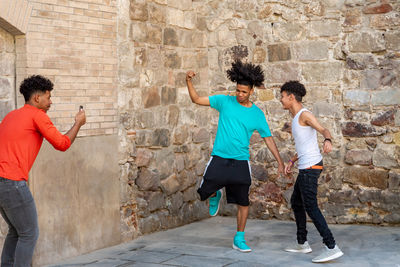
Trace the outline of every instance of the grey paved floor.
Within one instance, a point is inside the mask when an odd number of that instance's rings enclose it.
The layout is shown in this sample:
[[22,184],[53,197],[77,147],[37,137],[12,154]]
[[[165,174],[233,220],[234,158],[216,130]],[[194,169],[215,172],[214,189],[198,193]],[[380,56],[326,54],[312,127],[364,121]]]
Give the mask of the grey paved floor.
[[[279,221],[249,220],[246,229],[246,240],[254,251],[250,253],[241,253],[232,249],[232,239],[236,229],[236,223],[235,218],[225,217],[215,217],[171,230],[147,235],[128,243],[104,249],[48,266],[74,267],[79,266],[100,267],[127,266],[150,267],[173,266],[208,267],[215,266],[243,267],[274,266],[318,266],[310,261],[322,251],[321,239],[313,225],[309,224],[309,242],[313,250],[311,254],[296,254],[284,252],[283,248],[295,239],[295,222]],[[400,267],[400,227],[389,227],[358,225],[329,225],[339,245],[345,255],[339,259],[321,265],[325,266]]]

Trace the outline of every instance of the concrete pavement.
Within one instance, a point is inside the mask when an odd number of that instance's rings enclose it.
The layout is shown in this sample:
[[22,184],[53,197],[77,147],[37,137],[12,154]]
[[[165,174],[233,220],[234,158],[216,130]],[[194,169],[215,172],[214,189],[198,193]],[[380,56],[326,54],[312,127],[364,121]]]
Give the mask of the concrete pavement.
[[[309,236],[308,240],[313,250],[310,254],[289,253],[282,250],[291,242],[295,242],[295,222],[291,221],[263,220],[249,220],[246,229],[246,239],[253,252],[247,253],[242,253],[232,249],[232,240],[236,230],[236,219],[232,217],[222,217],[218,216],[170,230],[144,236],[128,243],[96,251],[92,253],[63,261],[49,266],[54,267],[74,267],[78,266],[99,267],[129,266],[148,267],[175,266],[205,267],[224,266],[235,267],[288,266],[292,267],[313,266],[319,265],[311,263],[311,259],[321,253],[323,248],[322,242],[316,229],[312,224],[308,225]],[[345,255],[337,260],[323,264],[323,266],[368,267],[400,267],[400,227],[357,225],[329,225],[339,246],[343,251]]]

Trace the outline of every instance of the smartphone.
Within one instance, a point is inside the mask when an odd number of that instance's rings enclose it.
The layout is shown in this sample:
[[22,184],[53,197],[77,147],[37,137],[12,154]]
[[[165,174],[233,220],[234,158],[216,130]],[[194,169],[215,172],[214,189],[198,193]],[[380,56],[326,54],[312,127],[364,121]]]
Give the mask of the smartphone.
[[82,111],[83,110],[83,106],[81,105],[80,104],[79,111]]

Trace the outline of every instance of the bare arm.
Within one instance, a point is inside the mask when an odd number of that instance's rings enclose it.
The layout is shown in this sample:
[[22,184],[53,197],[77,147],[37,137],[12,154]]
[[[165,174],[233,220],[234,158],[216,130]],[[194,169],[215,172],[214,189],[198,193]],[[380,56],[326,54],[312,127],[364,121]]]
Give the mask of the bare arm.
[[278,163],[278,174],[280,174],[284,172],[284,164],[281,157],[280,156],[277,146],[272,137],[263,137],[264,141],[268,148],[271,152],[277,161]]
[[329,130],[323,127],[318,121],[312,113],[308,112],[303,112],[300,117],[301,122],[313,128],[323,135],[325,139],[324,142],[323,147],[323,151],[324,153],[328,153],[332,151],[332,144],[330,140],[332,139],[332,136]]
[[189,94],[192,101],[194,103],[205,106],[210,106],[210,104],[208,96],[204,97],[200,97],[197,93],[193,85],[192,80],[192,79],[195,75],[196,74],[192,71],[188,71],[186,75],[186,81],[188,89]]
[[85,112],[84,110],[80,110],[76,115],[75,118],[75,122],[73,126],[71,128],[65,135],[68,136],[71,142],[71,144],[73,143],[78,133],[80,128],[86,123],[86,119]]

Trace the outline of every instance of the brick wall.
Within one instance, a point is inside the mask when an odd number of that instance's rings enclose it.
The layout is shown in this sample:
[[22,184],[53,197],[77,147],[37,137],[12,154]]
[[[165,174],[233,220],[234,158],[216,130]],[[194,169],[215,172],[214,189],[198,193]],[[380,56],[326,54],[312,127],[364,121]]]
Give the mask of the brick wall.
[[[74,117],[80,105],[84,105],[87,116],[87,123],[80,132],[79,136],[86,136],[110,134],[117,134],[117,106],[116,102],[117,90],[116,18],[117,9],[115,0],[79,1],[53,0],[35,0],[29,2],[33,5],[33,9],[25,39],[26,59],[26,66],[21,67],[27,75],[40,74],[50,78],[55,83],[55,89],[52,94],[53,105],[48,114],[60,130],[64,131],[69,129],[74,121]],[[22,105],[22,98],[19,98],[18,104]],[[19,76],[18,84],[24,76]]]

